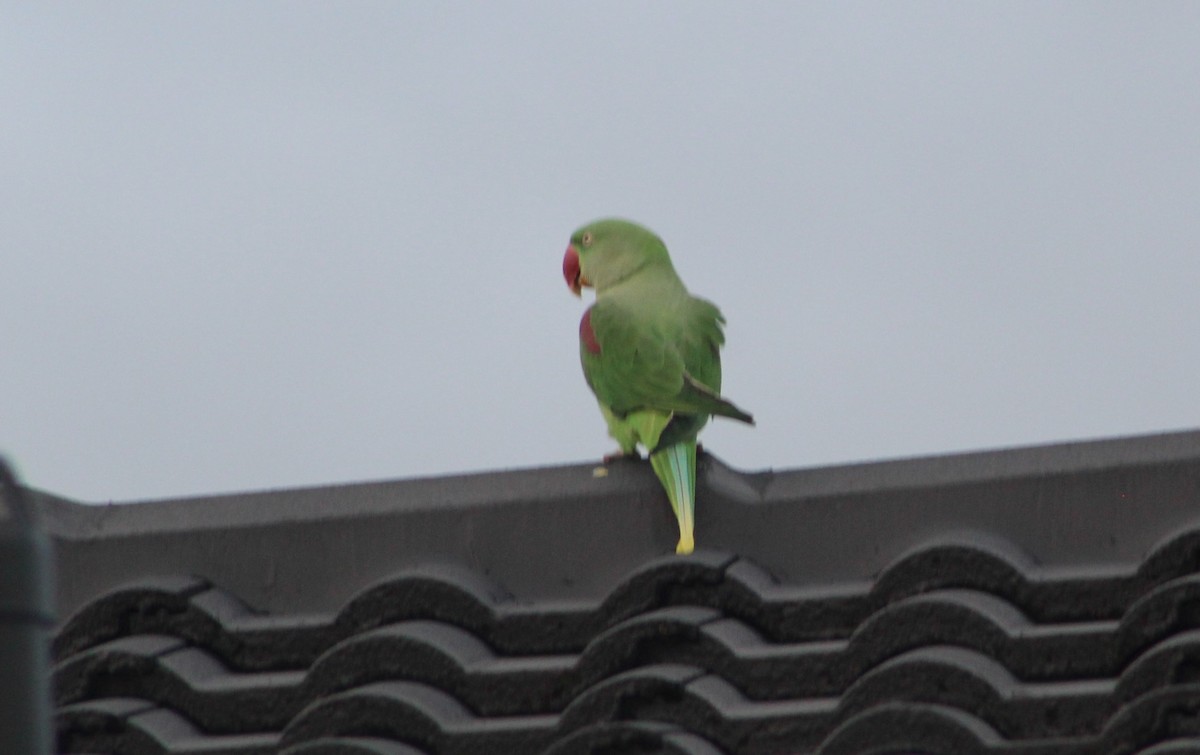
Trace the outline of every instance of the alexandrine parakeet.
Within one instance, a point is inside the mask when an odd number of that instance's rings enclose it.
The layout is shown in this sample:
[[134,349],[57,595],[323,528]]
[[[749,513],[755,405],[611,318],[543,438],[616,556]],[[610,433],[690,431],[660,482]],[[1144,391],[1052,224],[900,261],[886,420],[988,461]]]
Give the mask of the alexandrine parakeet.
[[665,489],[678,522],[680,537],[676,553],[687,554],[694,549],[696,438],[711,414],[753,423],[752,417],[719,394],[721,382],[720,348],[724,341],[722,316],[714,304],[690,295],[675,271],[663,242],[648,229],[624,220],[607,219],[584,226],[572,235],[562,265],[567,284],[577,296],[585,285],[595,288],[596,301],[583,315],[579,329],[581,361],[586,381],[595,395],[611,435],[624,455],[636,455],[639,444],[647,450],[654,470]]

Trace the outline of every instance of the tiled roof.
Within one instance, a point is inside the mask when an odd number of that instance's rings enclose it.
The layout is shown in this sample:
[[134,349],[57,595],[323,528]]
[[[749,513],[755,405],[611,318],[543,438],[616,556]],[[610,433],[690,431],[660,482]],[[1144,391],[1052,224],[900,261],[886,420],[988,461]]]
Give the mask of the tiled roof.
[[744,474],[706,456],[699,479],[696,555],[672,556],[674,521],[648,465],[622,461],[604,478],[583,466],[98,507],[35,495],[58,546],[60,600],[70,614],[57,632],[55,683],[59,745],[67,753],[305,753],[1021,753],[1200,753],[1200,433],[1177,434],[819,469]]

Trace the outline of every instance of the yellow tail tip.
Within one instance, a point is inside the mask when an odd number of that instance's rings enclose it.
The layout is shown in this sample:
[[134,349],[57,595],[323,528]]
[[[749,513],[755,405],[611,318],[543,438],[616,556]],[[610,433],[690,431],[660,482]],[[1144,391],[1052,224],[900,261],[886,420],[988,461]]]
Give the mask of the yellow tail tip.
[[684,555],[691,554],[694,550],[694,539],[690,532],[688,534],[681,536],[681,537],[677,545],[676,552],[679,555]]

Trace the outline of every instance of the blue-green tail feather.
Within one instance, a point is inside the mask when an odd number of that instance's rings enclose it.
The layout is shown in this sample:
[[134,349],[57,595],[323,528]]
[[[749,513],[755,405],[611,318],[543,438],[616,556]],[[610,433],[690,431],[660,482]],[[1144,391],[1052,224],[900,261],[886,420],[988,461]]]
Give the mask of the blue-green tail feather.
[[676,551],[680,554],[691,553],[694,549],[694,527],[696,444],[694,439],[673,444],[654,453],[650,457],[651,464],[667,494],[679,525],[680,537]]

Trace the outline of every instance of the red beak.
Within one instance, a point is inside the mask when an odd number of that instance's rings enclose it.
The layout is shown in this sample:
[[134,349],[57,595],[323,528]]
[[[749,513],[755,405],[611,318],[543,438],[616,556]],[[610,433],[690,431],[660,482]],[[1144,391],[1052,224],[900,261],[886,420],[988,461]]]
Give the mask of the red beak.
[[568,246],[563,259],[563,273],[568,286],[576,296],[581,296],[582,282],[580,267],[580,261],[578,253],[573,246]]

